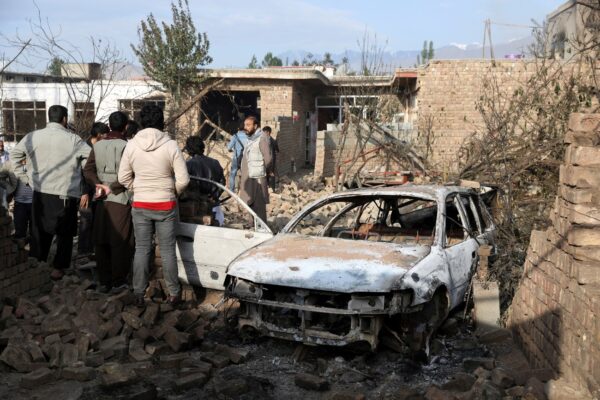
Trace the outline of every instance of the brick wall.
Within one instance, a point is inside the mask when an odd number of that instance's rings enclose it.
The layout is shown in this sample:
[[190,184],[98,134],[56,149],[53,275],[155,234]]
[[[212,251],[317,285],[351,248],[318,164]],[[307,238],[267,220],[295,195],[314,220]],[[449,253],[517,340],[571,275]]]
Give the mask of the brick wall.
[[6,209],[0,206],[0,297],[13,297],[24,296],[33,297],[50,290],[51,286],[50,279],[50,269],[44,265],[34,267],[28,261],[28,255],[27,251],[18,248],[11,238],[12,224],[12,219],[7,213]]
[[[388,157],[386,152],[380,148],[380,145],[374,142],[367,143],[356,163],[345,162],[354,159],[355,150],[358,140],[350,131],[344,145],[341,155],[341,173],[345,172],[347,176],[351,176],[361,167],[361,173],[368,173],[390,171],[398,171],[406,169],[406,166],[399,165]],[[335,175],[335,168],[338,151],[338,144],[340,140],[341,131],[319,131],[317,134],[315,167],[314,172],[315,176],[324,177],[329,177]],[[358,147],[360,150],[360,143]]]
[[522,280],[511,305],[508,322],[534,367],[551,368],[571,381],[586,387],[596,395],[600,394],[600,156],[600,114],[573,114],[569,122],[569,131],[565,140],[567,147],[564,164],[561,166],[559,188],[554,209],[551,214],[552,226],[545,231],[533,231],[524,268]]
[[466,138],[482,128],[482,119],[476,108],[476,104],[484,90],[483,83],[485,78],[491,76],[498,78],[499,85],[510,91],[517,89],[534,70],[534,65],[531,61],[517,60],[504,60],[496,61],[493,65],[490,60],[431,60],[427,66],[418,69],[418,82],[417,107],[418,119],[417,124],[420,136],[424,136],[429,120],[433,134],[432,145],[432,156],[431,160],[434,168],[440,171],[453,171],[457,169],[458,151]]

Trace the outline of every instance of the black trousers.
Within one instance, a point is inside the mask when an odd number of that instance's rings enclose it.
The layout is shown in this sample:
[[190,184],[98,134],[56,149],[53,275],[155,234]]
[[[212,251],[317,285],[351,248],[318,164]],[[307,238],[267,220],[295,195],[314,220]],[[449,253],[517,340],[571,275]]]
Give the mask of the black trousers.
[[31,233],[32,207],[32,203],[23,203],[15,201],[14,206],[14,216],[15,234],[15,238],[20,239],[27,237],[28,231]]
[[128,282],[128,276],[131,271],[135,246],[131,210],[130,206],[107,201],[99,201],[97,205],[94,222],[93,237],[95,248],[98,276],[100,283],[108,287],[119,286]]
[[54,236],[56,236],[57,248],[56,254],[53,263],[53,267],[57,269],[66,269],[70,267],[73,247],[73,238],[77,231],[77,214],[79,203],[79,199],[75,198],[61,198],[60,196],[36,192],[34,190],[32,206],[32,218],[31,255],[40,261],[46,262],[48,258],[49,252]]
[[96,205],[96,202],[90,202],[90,206],[86,209],[81,209],[80,212],[79,223],[78,246],[78,253],[92,253],[94,250],[94,245],[92,237],[92,232],[94,221]]

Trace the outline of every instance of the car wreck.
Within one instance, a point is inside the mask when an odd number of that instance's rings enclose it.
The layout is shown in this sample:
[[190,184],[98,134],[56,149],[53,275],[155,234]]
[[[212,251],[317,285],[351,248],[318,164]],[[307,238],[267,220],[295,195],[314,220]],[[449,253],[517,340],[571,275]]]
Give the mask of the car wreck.
[[[351,190],[333,194],[308,205],[292,219],[275,237],[265,223],[255,218],[255,229],[231,233],[232,229],[186,224],[182,224],[182,236],[193,237],[187,252],[181,252],[180,275],[187,282],[213,288],[224,288],[227,296],[240,302],[239,329],[243,332],[257,332],[263,335],[315,345],[365,345],[372,350],[378,346],[383,333],[390,335],[409,349],[416,350],[427,348],[430,336],[445,319],[450,311],[462,302],[477,264],[479,246],[494,244],[495,226],[478,192],[473,189],[456,186],[421,186],[409,185]],[[201,252],[211,237],[220,237],[223,252]],[[189,265],[190,257],[202,261]],[[231,244],[230,251],[224,249]]]

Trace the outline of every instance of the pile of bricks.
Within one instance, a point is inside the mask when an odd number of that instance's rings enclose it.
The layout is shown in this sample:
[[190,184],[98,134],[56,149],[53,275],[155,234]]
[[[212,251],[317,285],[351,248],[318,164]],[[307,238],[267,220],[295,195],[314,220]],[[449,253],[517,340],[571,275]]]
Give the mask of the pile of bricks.
[[103,388],[117,387],[138,381],[158,364],[161,368],[179,370],[179,377],[175,384],[177,388],[184,389],[190,385],[201,386],[207,381],[213,368],[222,368],[231,362],[238,363],[246,360],[247,352],[223,346],[208,349],[191,351],[202,343],[207,327],[216,322],[219,314],[213,306],[199,305],[189,302],[178,309],[167,303],[147,301],[145,308],[133,306],[134,296],[128,290],[112,297],[93,290],[91,281],[68,275],[53,286],[51,293],[35,300],[19,297],[2,307],[0,318],[0,365],[24,374],[21,379],[21,388],[34,388],[58,378],[81,381],[95,381]]
[[565,155],[565,163],[561,166],[559,188],[554,209],[551,215],[552,225],[545,231],[533,231],[524,267],[523,278],[514,298],[509,315],[509,323],[534,368],[549,367],[573,384],[588,390],[597,396],[600,392],[600,114],[573,114],[569,122],[569,131],[564,142],[568,145]]
[[50,271],[46,264],[42,263],[38,263],[28,259],[28,252],[24,249],[18,246],[11,236],[13,224],[12,219],[8,214],[6,208],[0,207],[0,297],[35,296],[48,292],[51,288],[50,275]]

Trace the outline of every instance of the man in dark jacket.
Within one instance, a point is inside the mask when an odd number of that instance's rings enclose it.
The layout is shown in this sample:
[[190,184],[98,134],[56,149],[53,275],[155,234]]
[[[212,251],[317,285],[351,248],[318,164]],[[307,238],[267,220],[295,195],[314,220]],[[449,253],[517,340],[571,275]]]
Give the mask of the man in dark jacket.
[[[192,136],[187,139],[184,151],[188,153],[191,157],[186,163],[190,177],[195,177],[208,179],[223,185],[225,184],[225,179],[223,169],[218,160],[212,158],[204,155],[205,144],[199,136]],[[220,207],[219,200],[222,191],[216,185],[212,185],[206,182],[196,181],[192,179],[188,188],[188,192],[196,191],[200,197],[206,196],[206,200],[210,206],[212,215],[219,223],[219,225],[223,225],[223,214]]]
[[131,213],[130,196],[124,187],[118,183],[117,176],[122,155],[127,143],[123,133],[128,123],[127,115],[122,112],[118,111],[112,113],[109,117],[110,131],[105,138],[95,143],[84,168],[84,176],[88,183],[96,188],[97,207],[93,230],[93,241],[95,245],[96,256],[100,285],[100,291],[106,292],[110,290],[114,295],[129,288],[127,278],[130,273],[134,251],[134,239]]

